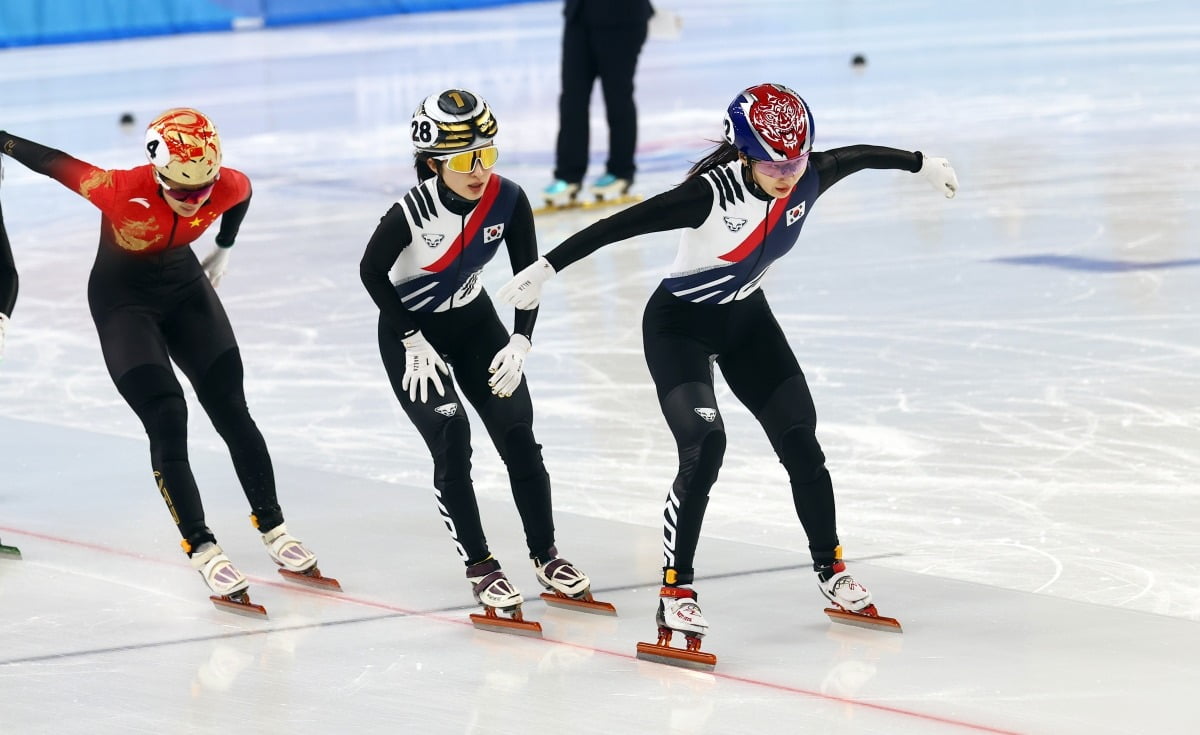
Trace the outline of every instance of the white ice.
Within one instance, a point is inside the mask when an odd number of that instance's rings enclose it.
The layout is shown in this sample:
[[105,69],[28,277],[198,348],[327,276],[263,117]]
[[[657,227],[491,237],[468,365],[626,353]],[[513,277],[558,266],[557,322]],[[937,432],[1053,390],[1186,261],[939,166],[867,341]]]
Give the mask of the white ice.
[[[719,132],[722,109],[741,87],[772,80],[797,88],[814,109],[818,150],[861,141],[949,157],[962,183],[958,198],[946,201],[915,175],[863,171],[821,198],[796,249],[771,270],[764,288],[808,375],[838,499],[839,531],[853,569],[906,628],[902,637],[831,626],[823,616],[784,474],[759,427],[719,381],[730,446],[709,507],[696,567],[718,669],[706,675],[633,660],[634,643],[652,637],[661,506],[677,460],[641,355],[640,309],[673,257],[676,235],[656,235],[603,249],[548,283],[527,369],[558,511],[559,545],[621,610],[619,619],[585,618],[528,604],[547,630],[545,642],[471,631],[469,591],[431,499],[429,455],[392,397],[374,344],[377,311],[358,281],[358,258],[379,217],[412,182],[407,119],[421,97],[453,84],[481,92],[497,110],[503,173],[535,193],[549,182],[557,121],[559,2],[282,29],[0,51],[0,127],[110,168],[139,165],[140,132],[116,124],[127,110],[143,123],[166,106],[196,105],[218,120],[229,164],[251,175],[256,194],[220,290],[245,354],[249,405],[272,450],[288,521],[347,589],[341,597],[296,591],[272,577],[219,439],[193,403],[192,455],[212,525],[272,613],[269,622],[234,619],[209,607],[150,478],[144,433],[105,372],[84,296],[99,220],[87,203],[9,160],[0,194],[22,284],[0,372],[0,540],[23,548],[23,562],[0,561],[0,733],[209,732],[237,727],[259,732],[614,733],[838,732],[1195,733],[1200,727],[1194,696],[1200,676],[1200,313],[1200,9],[1188,0],[980,3],[663,0],[685,20],[680,39],[647,43],[638,71],[640,193],[672,187]],[[474,472],[490,540],[528,595],[534,591],[502,468],[478,424]],[[584,212],[538,220],[543,251],[602,215]],[[597,90],[590,177],[602,174],[606,133]],[[484,274],[493,292],[509,273],[502,256]]]

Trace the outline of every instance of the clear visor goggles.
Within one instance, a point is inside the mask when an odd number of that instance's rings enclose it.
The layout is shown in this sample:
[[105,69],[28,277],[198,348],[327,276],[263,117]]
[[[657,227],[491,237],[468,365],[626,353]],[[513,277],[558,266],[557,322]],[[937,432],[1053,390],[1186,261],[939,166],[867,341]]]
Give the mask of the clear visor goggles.
[[798,157],[784,161],[769,161],[753,160],[754,168],[764,175],[773,178],[787,178],[800,175],[805,171],[810,153],[806,152]]
[[482,148],[450,155],[432,157],[436,160],[443,162],[446,168],[457,173],[470,173],[474,170],[477,163],[481,165],[483,169],[491,169],[496,163],[499,156],[499,151],[494,145]]

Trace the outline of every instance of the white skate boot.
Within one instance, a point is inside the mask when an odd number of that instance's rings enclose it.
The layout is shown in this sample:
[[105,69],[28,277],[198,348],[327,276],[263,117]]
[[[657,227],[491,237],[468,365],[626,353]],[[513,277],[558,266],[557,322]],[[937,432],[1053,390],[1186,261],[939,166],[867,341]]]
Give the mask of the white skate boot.
[[508,579],[496,559],[490,559],[467,568],[467,579],[472,585],[473,596],[481,606],[511,612],[520,608],[524,601],[522,595]]
[[[537,622],[524,620],[521,608],[524,600],[521,594],[503,572],[498,561],[490,557],[484,561],[468,566],[466,572],[467,580],[471,584],[474,598],[484,609],[484,615],[470,614],[471,622],[479,629],[541,637],[541,626]],[[507,613],[512,617],[501,617],[497,611]]]
[[[655,644],[641,642],[637,643],[637,658],[655,662],[707,671],[714,669],[717,660],[715,654],[700,652],[701,641],[709,627],[698,605],[697,594],[690,586],[664,586],[660,590],[660,599],[656,619],[658,626],[658,638]],[[684,633],[687,649],[674,648],[669,645],[674,632]]]
[[676,587],[664,586],[660,591],[660,603],[656,617],[658,625],[683,634],[688,637],[702,638],[707,632],[709,626],[701,611],[695,591],[687,586]]
[[552,546],[549,551],[550,560],[542,564],[534,557],[535,575],[538,581],[550,593],[544,593],[540,596],[549,606],[605,615],[616,615],[616,608],[609,603],[596,601],[591,594],[589,577],[568,561],[557,556],[557,549]]
[[231,562],[218,544],[210,542],[200,545],[190,557],[190,561],[194,569],[198,571],[212,592],[210,599],[217,608],[255,617],[266,617],[266,610],[262,606],[251,602],[248,593],[248,580]]
[[819,587],[822,593],[835,607],[825,609],[826,614],[834,621],[871,629],[882,629],[901,633],[900,623],[893,618],[881,616],[878,612],[867,589],[850,575],[840,558],[831,564],[819,566],[817,570]]
[[302,542],[290,534],[285,524],[281,524],[261,535],[270,557],[280,568],[279,573],[287,579],[318,588],[341,591],[341,586],[337,579],[324,577],[317,566],[317,558]]
[[262,539],[271,558],[282,568],[295,573],[303,573],[316,566],[317,560],[314,554],[309,550],[297,539],[288,533],[286,524],[281,524],[262,535]]
[[198,571],[214,595],[225,597],[233,596],[248,589],[248,580],[232,563],[224,553],[220,546],[214,543],[205,543],[200,546],[190,558],[193,568]]
[[818,581],[821,591],[828,600],[838,607],[848,612],[859,612],[871,605],[871,596],[868,590],[862,584],[858,582],[846,571],[844,562],[838,560],[828,567],[818,570]]

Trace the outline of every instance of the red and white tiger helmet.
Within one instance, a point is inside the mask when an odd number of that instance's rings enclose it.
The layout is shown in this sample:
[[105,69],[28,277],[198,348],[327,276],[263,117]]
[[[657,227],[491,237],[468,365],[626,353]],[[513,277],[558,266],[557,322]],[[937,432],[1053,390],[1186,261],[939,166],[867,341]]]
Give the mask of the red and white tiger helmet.
[[724,123],[726,140],[750,159],[758,161],[787,161],[806,155],[811,149],[814,136],[813,118],[807,103],[794,91],[782,85],[766,83],[745,89],[728,106]]

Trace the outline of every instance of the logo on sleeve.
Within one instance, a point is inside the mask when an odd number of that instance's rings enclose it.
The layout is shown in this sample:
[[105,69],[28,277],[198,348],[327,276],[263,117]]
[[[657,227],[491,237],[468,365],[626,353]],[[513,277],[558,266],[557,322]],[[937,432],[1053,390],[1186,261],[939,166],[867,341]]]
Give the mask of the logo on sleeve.
[[796,206],[788,210],[786,214],[786,225],[790,226],[803,217],[805,213],[805,207],[806,203],[802,201]]
[[129,202],[138,204],[148,209],[149,209],[151,205],[147,199],[142,197],[135,197],[128,200]]
[[438,247],[443,241],[445,236],[442,234],[431,234],[423,233],[422,236],[427,246],[434,248]]
[[739,231],[746,224],[747,220],[744,218],[740,218],[725,216],[723,216],[724,222],[728,230],[735,233]]
[[694,412],[704,420],[709,423],[713,423],[717,415],[716,409],[703,407],[694,408]]
[[498,224],[492,225],[485,227],[483,242],[488,243],[496,240],[502,237],[504,230],[504,226],[503,222]]

